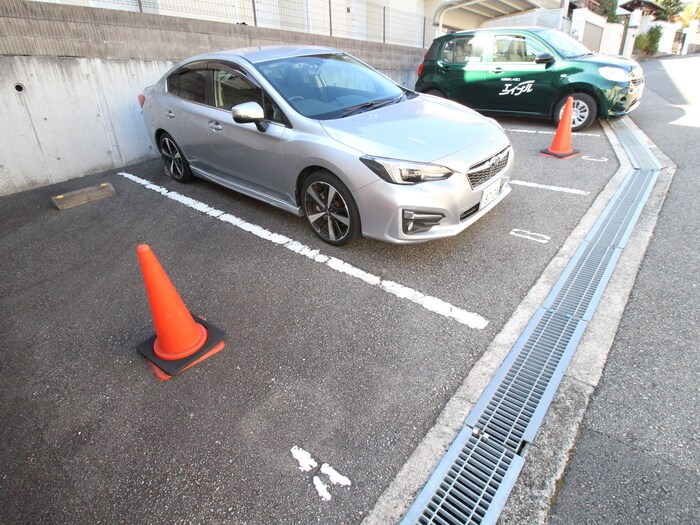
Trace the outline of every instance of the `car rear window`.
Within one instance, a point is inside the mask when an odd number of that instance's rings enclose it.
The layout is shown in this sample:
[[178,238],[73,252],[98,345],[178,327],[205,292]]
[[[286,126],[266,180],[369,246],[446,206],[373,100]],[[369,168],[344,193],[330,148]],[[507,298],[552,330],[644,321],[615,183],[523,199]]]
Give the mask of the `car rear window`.
[[207,70],[186,70],[184,71],[176,72],[168,78],[167,83],[168,92],[181,98],[195,102],[204,104],[206,101],[206,80]]

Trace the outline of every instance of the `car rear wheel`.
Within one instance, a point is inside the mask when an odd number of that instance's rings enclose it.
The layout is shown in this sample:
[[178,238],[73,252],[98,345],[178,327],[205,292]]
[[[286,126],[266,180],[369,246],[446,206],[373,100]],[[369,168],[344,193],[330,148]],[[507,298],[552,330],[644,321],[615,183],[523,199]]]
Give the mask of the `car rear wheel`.
[[425,94],[427,94],[443,98],[445,98],[445,96],[441,91],[434,89],[430,89],[425,92]]
[[558,103],[555,109],[554,116],[555,124],[558,124],[562,116],[566,100],[569,95],[573,97],[572,131],[577,132],[585,130],[594,122],[597,117],[597,104],[593,97],[585,93],[573,93],[562,98]]
[[190,182],[193,178],[189,165],[187,161],[179,147],[168,133],[163,133],[159,140],[159,148],[166,172],[173,178],[178,181],[183,183]]
[[325,170],[320,170],[310,175],[303,185],[302,190],[302,204],[304,213],[311,228],[323,241],[333,245],[345,245],[360,235],[360,218],[357,206],[349,190],[336,176]]

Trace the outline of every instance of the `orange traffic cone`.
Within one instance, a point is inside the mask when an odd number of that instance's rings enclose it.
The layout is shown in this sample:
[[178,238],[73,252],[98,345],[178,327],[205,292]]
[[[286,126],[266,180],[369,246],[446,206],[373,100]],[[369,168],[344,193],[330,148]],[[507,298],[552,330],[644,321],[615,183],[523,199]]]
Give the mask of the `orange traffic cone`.
[[149,246],[144,243],[136,247],[153,318],[156,334],[139,345],[137,349],[147,360],[158,379],[165,380],[187,369],[223,349],[225,333],[200,318],[195,319],[187,308]]
[[561,159],[569,159],[574,157],[580,153],[572,148],[571,136],[572,132],[573,108],[573,96],[567,98],[562,116],[559,122],[552,144],[549,149],[541,150],[540,155]]

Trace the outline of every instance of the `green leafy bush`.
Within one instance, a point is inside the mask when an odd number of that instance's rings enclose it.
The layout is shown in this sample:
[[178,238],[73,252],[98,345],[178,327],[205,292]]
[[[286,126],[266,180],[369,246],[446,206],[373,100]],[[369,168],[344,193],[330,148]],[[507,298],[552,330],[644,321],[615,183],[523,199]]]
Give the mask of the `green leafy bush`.
[[662,35],[662,28],[658,26],[653,26],[645,33],[638,34],[635,40],[635,48],[641,51],[643,54],[653,56],[658,52],[659,43]]

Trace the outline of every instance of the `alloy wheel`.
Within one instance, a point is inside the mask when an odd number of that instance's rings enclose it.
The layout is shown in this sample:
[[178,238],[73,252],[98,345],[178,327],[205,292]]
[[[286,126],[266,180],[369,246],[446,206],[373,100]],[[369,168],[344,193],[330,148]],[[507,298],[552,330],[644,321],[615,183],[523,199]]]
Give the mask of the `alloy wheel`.
[[168,136],[161,138],[161,155],[166,167],[175,179],[181,179],[184,175],[184,168],[182,156],[177,146]]
[[306,192],[304,205],[307,218],[312,228],[322,239],[335,243],[341,241],[349,234],[351,227],[350,211],[347,204],[340,193],[331,185],[322,181],[317,181],[309,185]]

